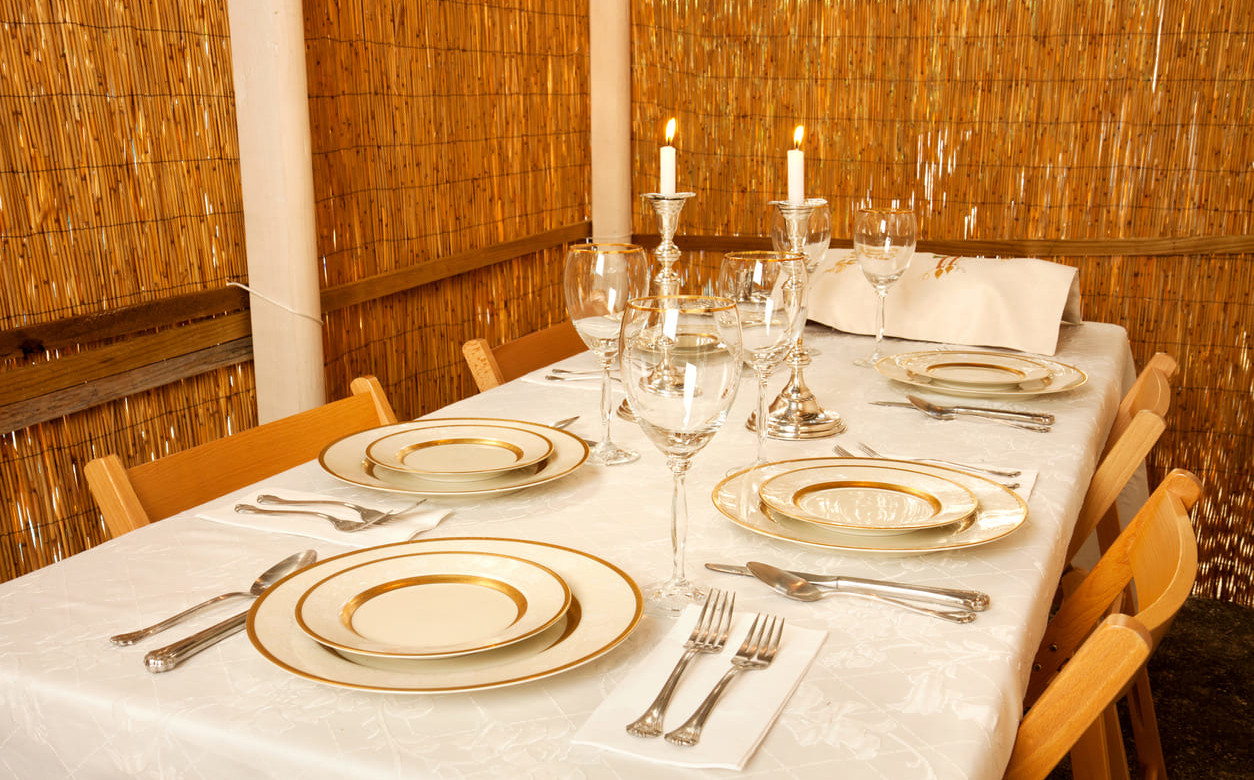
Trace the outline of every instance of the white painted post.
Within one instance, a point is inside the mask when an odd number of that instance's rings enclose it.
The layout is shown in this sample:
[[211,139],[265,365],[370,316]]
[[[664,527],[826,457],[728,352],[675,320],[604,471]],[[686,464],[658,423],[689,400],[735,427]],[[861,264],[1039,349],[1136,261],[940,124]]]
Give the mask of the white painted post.
[[257,293],[251,296],[251,317],[259,418],[262,423],[326,403],[316,238],[304,31],[301,0],[228,0],[249,278],[248,286]]
[[630,0],[591,0],[589,5],[592,198],[592,233],[595,241],[629,241],[631,234],[631,61]]

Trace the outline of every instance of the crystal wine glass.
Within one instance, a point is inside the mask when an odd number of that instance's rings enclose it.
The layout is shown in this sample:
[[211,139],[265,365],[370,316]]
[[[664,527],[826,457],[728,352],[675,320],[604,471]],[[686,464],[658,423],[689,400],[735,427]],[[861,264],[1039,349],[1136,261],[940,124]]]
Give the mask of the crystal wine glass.
[[687,605],[703,597],[701,589],[686,578],[683,561],[688,518],[684,480],[694,454],[703,448],[722,426],[739,387],[741,372],[741,337],[736,305],[728,299],[709,296],[656,296],[630,300],[622,325],[622,380],[636,418],[648,438],[664,453],[673,477],[671,524],[673,567],[670,579],[644,588],[652,611],[675,615]]
[[793,345],[796,329],[800,327],[804,289],[801,284],[805,261],[805,255],[783,251],[754,251],[725,254],[720,268],[718,293],[735,303],[740,319],[743,359],[754,371],[758,385],[757,409],[754,426],[757,434],[755,465],[763,463],[767,425],[762,423],[767,419],[768,404],[767,385],[770,375],[781,364]]
[[602,427],[601,440],[592,448],[589,458],[591,462],[603,465],[616,465],[637,460],[639,453],[619,447],[611,440],[611,366],[619,354],[619,342],[622,316],[629,299],[647,294],[649,285],[649,266],[642,247],[629,244],[589,243],[572,245],[567,252],[564,274],[564,289],[567,306],[575,328],[584,342],[598,359],[602,379],[600,411]]
[[[807,282],[805,288],[805,295],[801,302],[801,322],[805,323],[805,314],[808,308],[809,282],[829,249],[831,237],[831,228],[830,207],[824,202],[820,201],[812,210],[807,221],[803,249],[806,259]],[[770,232],[773,248],[777,251],[793,251],[793,243],[789,231],[788,219],[781,208],[774,205],[771,209],[771,227]],[[810,358],[821,354],[817,348],[801,345],[802,351]]]
[[876,324],[875,349],[869,357],[853,361],[856,365],[873,367],[882,357],[881,349],[884,332],[884,314],[886,297],[890,288],[905,272],[913,255],[917,239],[917,222],[912,210],[896,208],[863,208],[858,211],[855,217],[853,236],[855,255],[862,271],[877,293],[878,301]]

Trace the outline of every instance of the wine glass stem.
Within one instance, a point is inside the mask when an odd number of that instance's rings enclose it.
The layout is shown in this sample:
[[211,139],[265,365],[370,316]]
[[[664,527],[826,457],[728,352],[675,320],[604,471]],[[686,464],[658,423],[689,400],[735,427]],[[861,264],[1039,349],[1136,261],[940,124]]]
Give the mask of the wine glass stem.
[[876,321],[876,331],[875,354],[879,355],[881,343],[884,335],[885,305],[887,292],[885,288],[877,288],[878,301]]
[[767,397],[769,372],[763,369],[755,369],[758,382],[758,390],[756,420],[755,428],[757,437],[755,463],[760,464],[765,462],[764,450],[767,433],[767,426],[768,402]]
[[605,449],[610,445],[611,441],[610,429],[612,413],[612,402],[610,369],[612,364],[612,357],[598,357],[602,371],[600,415],[601,415],[602,435],[598,449]]
[[690,458],[673,455],[669,455],[667,461],[673,475],[672,518],[671,532],[673,555],[673,569],[671,583],[683,582],[686,577],[684,563],[688,517],[686,498],[685,479],[690,463]]

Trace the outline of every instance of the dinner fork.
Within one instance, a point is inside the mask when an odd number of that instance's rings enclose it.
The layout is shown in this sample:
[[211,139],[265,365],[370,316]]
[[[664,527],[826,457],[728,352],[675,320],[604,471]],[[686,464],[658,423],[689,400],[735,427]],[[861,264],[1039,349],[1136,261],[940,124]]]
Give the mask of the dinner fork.
[[719,699],[734,678],[741,672],[767,668],[774,660],[778,650],[785,620],[774,616],[758,614],[754,619],[743,643],[731,660],[731,666],[685,723],[665,736],[666,741],[677,745],[692,746],[697,744],[707,719]]
[[[351,502],[331,498],[287,499],[269,494],[261,494],[256,497],[256,504],[273,505],[304,506],[311,504],[331,504],[345,507],[357,512],[361,518],[361,522],[372,524],[383,521],[407,512],[415,508],[427,499],[422,499],[406,507],[387,512],[359,505]],[[345,522],[356,523],[356,521],[346,521]]]
[[330,514],[309,510],[285,509],[268,509],[243,503],[234,505],[234,511],[238,513],[257,514],[290,515],[305,515],[317,517],[330,522],[337,531],[352,533],[366,529],[393,516],[397,513],[388,513],[369,521],[345,520]]
[[[1013,469],[1003,469],[988,467],[983,467],[936,458],[913,458],[913,460],[943,464],[966,470],[989,474],[995,476],[1010,478],[1018,477],[1023,473],[1019,470]],[[859,442],[857,446],[866,454],[871,457],[880,458],[885,457],[865,443]],[[847,456],[854,456],[846,450]]]
[[625,727],[629,734],[640,737],[656,737],[662,735],[663,719],[679,680],[690,661],[698,654],[711,654],[721,652],[726,643],[734,609],[735,595],[712,589],[709,594],[693,629],[684,645],[685,650],[655,699],[642,716]]

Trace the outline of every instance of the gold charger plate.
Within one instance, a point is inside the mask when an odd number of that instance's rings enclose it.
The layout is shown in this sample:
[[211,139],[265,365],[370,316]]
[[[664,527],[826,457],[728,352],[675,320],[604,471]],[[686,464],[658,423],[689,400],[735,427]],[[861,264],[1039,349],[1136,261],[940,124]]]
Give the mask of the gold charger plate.
[[[249,639],[263,657],[288,672],[310,680],[344,688],[395,693],[450,693],[503,687],[541,679],[578,667],[607,653],[630,635],[640,621],[644,604],[639,588],[625,572],[603,559],[575,549],[535,541],[512,539],[462,537],[404,542],[345,553],[290,575],[263,593],[249,613],[247,628]],[[404,659],[358,655],[355,662],[307,636],[297,624],[295,608],[300,596],[316,583],[341,570],[364,563],[418,552],[473,551],[517,556],[550,568],[566,582],[571,592],[571,606],[556,624],[535,636],[499,649],[441,659]]]
[[1002,389],[1020,387],[1032,382],[1040,382],[1050,376],[1050,369],[1040,362],[1012,354],[977,351],[946,350],[933,352],[916,352],[913,357],[899,362],[911,375],[939,384],[977,389]]
[[450,551],[419,553],[363,563],[336,572],[312,586],[296,603],[296,617],[301,630],[321,644],[354,654],[404,658],[442,658],[499,648],[542,632],[558,621],[570,606],[570,589],[552,570],[531,561],[495,553]]
[[[1042,379],[1008,387],[998,388],[963,386],[933,381],[909,370],[905,364],[921,355],[941,354],[945,351],[909,352],[885,357],[876,363],[876,371],[891,379],[913,387],[931,389],[944,394],[967,397],[1000,398],[1026,398],[1069,391],[1079,387],[1087,382],[1087,374],[1079,369],[1053,360],[1033,356],[1030,360],[1048,368],[1049,374]],[[1000,355],[1005,353],[965,353],[972,354]]]
[[511,425],[479,423],[460,423],[422,428],[412,428],[382,436],[366,446],[365,458],[383,471],[376,470],[376,476],[386,479],[390,471],[437,481],[476,481],[536,465],[553,453],[554,444],[548,437],[538,432]]
[[[997,483],[962,471],[912,462],[886,459],[829,457],[778,461],[741,470],[720,481],[713,490],[712,499],[717,509],[735,524],[761,535],[821,548],[870,553],[909,554],[961,549],[985,544],[1004,537],[1021,527],[1027,520],[1027,506],[1017,494]],[[798,521],[764,510],[758,494],[759,484],[775,475],[799,468],[841,465],[890,465],[936,475],[956,482],[975,494],[979,506],[968,521],[938,528],[921,530],[906,534],[883,536],[841,532],[812,523]]]
[[762,503],[776,513],[792,519],[821,525],[846,533],[887,535],[905,533],[957,523],[970,517],[978,505],[975,495],[967,488],[948,478],[887,464],[869,465],[841,465],[813,466],[786,471],[763,480],[758,492]]
[[[510,492],[543,484],[570,474],[584,464],[589,452],[587,444],[580,438],[570,433],[544,425],[523,421],[483,418],[435,418],[370,429],[343,437],[326,446],[319,455],[318,460],[323,469],[333,476],[349,484],[390,492],[433,497],[470,497]],[[377,476],[375,466],[365,458],[365,447],[380,437],[404,431],[469,423],[497,423],[535,432],[547,437],[553,444],[554,451],[549,458],[534,466],[471,482],[441,482],[399,472],[389,472],[387,480]]]

